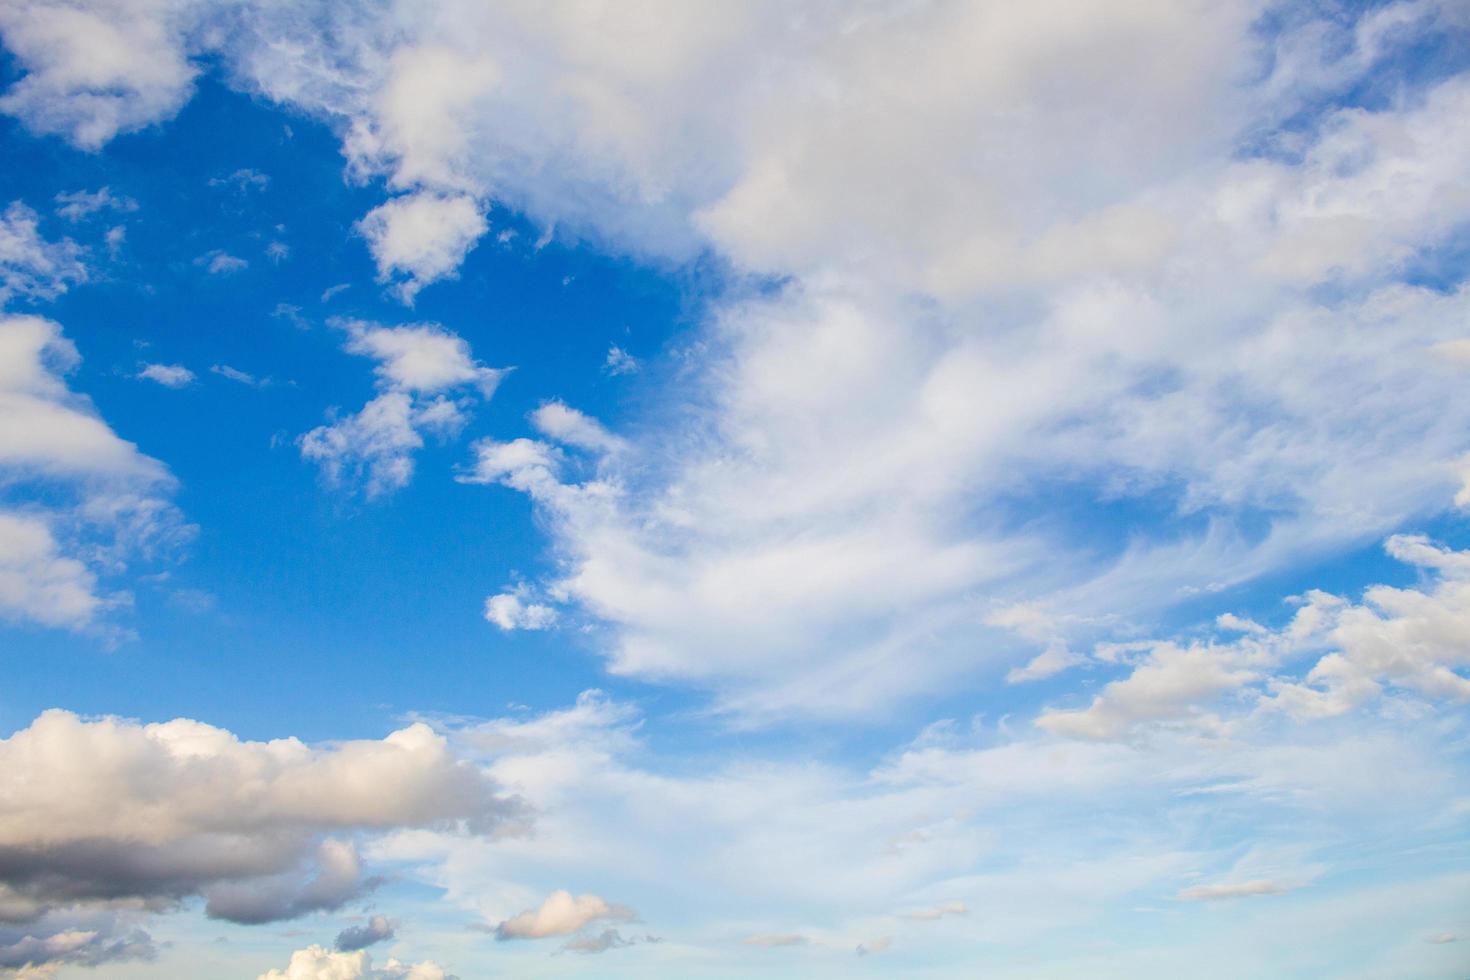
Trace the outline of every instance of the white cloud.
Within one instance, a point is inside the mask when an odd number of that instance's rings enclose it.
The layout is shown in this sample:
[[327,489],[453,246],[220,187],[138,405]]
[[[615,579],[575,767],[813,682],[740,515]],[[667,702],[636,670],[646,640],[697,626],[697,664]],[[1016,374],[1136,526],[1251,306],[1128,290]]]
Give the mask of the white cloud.
[[70,284],[85,281],[88,272],[81,260],[82,249],[69,239],[52,242],[40,237],[37,214],[20,202],[12,202],[0,216],[0,309],[18,298],[46,300],[53,299],[65,292]]
[[95,213],[106,210],[127,213],[138,210],[138,202],[130,197],[115,195],[105,186],[94,192],[81,191],[58,193],[54,199],[57,205],[56,214],[70,222],[77,222]]
[[562,444],[598,453],[614,453],[625,447],[624,441],[612,434],[595,419],[558,401],[551,401],[543,404],[531,413],[530,420],[533,426],[544,435]]
[[166,387],[175,388],[184,387],[192,383],[195,379],[194,373],[186,367],[179,365],[169,365],[157,363],[150,363],[142,366],[135,377],[149,380]]
[[568,935],[577,932],[589,924],[600,921],[630,921],[636,917],[631,910],[609,903],[599,896],[588,894],[574,896],[563,890],[551,892],[538,908],[527,910],[500,923],[496,929],[496,937],[501,940],[534,939]]
[[98,592],[95,574],[82,562],[62,555],[48,525],[42,519],[0,510],[0,618],[11,620],[28,619],[50,626],[73,626],[91,622],[108,603]]
[[212,275],[231,275],[247,269],[250,263],[246,260],[230,254],[222,250],[216,249],[198,257],[194,260],[194,264],[204,268]]
[[[1332,99],[1463,20],[1449,4],[1394,5],[1341,18],[1298,9],[1279,31],[1260,30],[1263,3],[1089,6],[1050,0],[1021,14],[1002,5],[903,5],[863,11],[757,3],[726,10],[574,11],[538,6],[395,14],[391,26],[359,9],[308,29],[289,9],[249,3],[231,9],[230,31],[206,7],[182,6],[139,27],[108,5],[89,13],[108,30],[161,38],[165,66],[217,46],[236,85],[339,122],[351,170],[397,192],[361,224],[385,280],[396,277],[404,294],[452,273],[481,234],[491,199],[565,234],[676,260],[707,250],[790,283],[758,298],[727,297],[697,340],[701,356],[672,392],[674,424],[640,430],[622,470],[558,490],[551,467],[526,472],[569,567],[559,589],[608,626],[613,670],[710,687],[724,709],[757,718],[799,711],[846,715],[1011,666],[987,661],[977,625],[995,604],[1049,598],[1059,615],[1146,617],[1177,599],[1372,538],[1442,506],[1470,429],[1455,367],[1425,352],[1461,336],[1466,295],[1394,285],[1406,262],[1448,240],[1470,215],[1463,182],[1465,77],[1434,77],[1370,108],[1331,109]],[[1124,498],[1162,505],[1156,534],[1078,550],[1046,489],[1061,485],[1082,510]],[[1043,653],[1015,679],[1054,672],[1068,657]],[[45,55],[15,44],[22,68],[47,75]],[[12,16],[40,24],[53,7],[33,4]],[[61,104],[81,95],[59,84],[47,90]]]
[[391,958],[380,968],[374,968],[370,955],[363,951],[347,952],[328,950],[316,944],[293,952],[288,965],[284,970],[272,969],[260,975],[256,980],[456,980],[433,961],[407,964]]
[[297,441],[303,458],[318,464],[329,484],[362,480],[369,497],[390,493],[407,485],[413,476],[415,452],[424,445],[424,432],[447,440],[456,436],[468,422],[474,395],[448,395],[466,387],[488,400],[506,371],[480,366],[464,340],[435,323],[390,327],[354,321],[346,323],[348,352],[374,358],[380,393],[357,413],[304,433]]
[[426,192],[420,192],[389,200],[368,213],[358,227],[367,240],[378,269],[380,281],[388,282],[399,272],[407,277],[395,285],[395,292],[410,306],[418,291],[434,281],[453,276],[466,255],[488,228],[481,206],[474,198],[466,195],[447,196]]
[[520,629],[539,630],[550,628],[556,622],[557,614],[554,608],[544,604],[525,601],[525,595],[518,591],[497,594],[486,599],[484,613],[485,619],[505,631]]
[[0,907],[13,922],[73,906],[106,908],[120,902],[160,910],[190,896],[204,895],[207,915],[239,922],[265,922],[341,906],[369,888],[355,844],[337,834],[380,832],[403,826],[462,827],[473,833],[490,833],[514,808],[480,770],[456,757],[443,738],[418,724],[383,738],[312,747],[293,739],[248,743],[219,728],[186,719],[147,725],[111,718],[90,721],[53,709],[0,743],[0,792],[11,802],[0,816]]
[[616,376],[638,372],[641,366],[640,362],[625,350],[614,345],[609,347],[605,360],[603,371],[609,375]]
[[0,100],[0,110],[17,117],[36,132],[61,134],[84,149],[95,150],[120,133],[133,131],[175,114],[191,93],[195,70],[189,62],[178,33],[190,5],[169,0],[146,0],[142,3],[107,2],[88,6],[50,2],[0,5],[0,33],[26,72]]
[[0,498],[0,589],[5,617],[76,628],[95,626],[103,610],[126,603],[126,594],[106,594],[98,585],[98,571],[119,571],[128,560],[175,547],[189,532],[167,499],[174,482],[164,467],[115,434],[85,398],[69,389],[64,375],[76,367],[81,357],[56,324],[35,316],[0,317],[0,491],[46,489],[47,508],[30,503],[22,508]]
[[431,394],[466,385],[473,385],[487,398],[491,396],[505,372],[480,365],[474,360],[468,342],[435,323],[388,327],[354,321],[347,324],[348,338],[345,348],[348,352],[370,357],[379,362],[375,370],[383,385],[419,394]]
[[211,365],[211,372],[227,379],[254,387],[264,387],[270,383],[270,379],[257,377],[249,373],[224,364]]

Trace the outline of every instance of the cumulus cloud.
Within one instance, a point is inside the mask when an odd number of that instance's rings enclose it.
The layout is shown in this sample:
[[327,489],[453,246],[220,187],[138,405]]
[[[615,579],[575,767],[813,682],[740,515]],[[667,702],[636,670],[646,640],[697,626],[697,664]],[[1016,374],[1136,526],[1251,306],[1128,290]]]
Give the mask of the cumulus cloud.
[[173,115],[189,97],[196,71],[189,61],[178,33],[189,5],[169,0],[148,0],[143,4],[105,3],[86,7],[67,3],[7,4],[0,6],[0,33],[26,72],[0,99],[0,110],[17,117],[36,132],[62,135],[84,149],[96,150],[118,134],[133,131]]
[[558,618],[555,608],[541,603],[527,601],[524,589],[496,594],[487,598],[484,611],[485,619],[505,631],[520,629],[541,630],[550,628]]
[[58,909],[126,905],[162,911],[191,896],[204,896],[208,916],[246,923],[275,921],[318,909],[335,909],[372,886],[349,834],[379,832],[398,827],[458,827],[470,833],[491,833],[515,807],[480,770],[456,757],[444,739],[419,723],[376,741],[354,741],[312,748],[292,738],[266,742],[241,741],[227,731],[187,719],[148,725],[112,718],[89,720],[54,709],[0,742],[0,792],[12,802],[0,814],[0,911],[5,921],[24,923]]
[[455,437],[467,423],[476,396],[489,400],[506,371],[479,365],[465,340],[435,323],[390,327],[353,321],[344,324],[348,337],[344,350],[374,359],[379,393],[358,412],[307,432],[297,440],[303,459],[317,463],[330,484],[362,480],[369,498],[406,487],[414,472],[413,454],[424,445],[424,434],[446,439]]
[[[1129,664],[1129,674],[1107,684],[1085,709],[1045,709],[1036,721],[1042,729],[1073,738],[1116,739],[1162,723],[1196,728],[1220,723],[1219,710],[1233,703],[1268,712],[1283,712],[1305,721],[1342,715],[1393,689],[1447,702],[1470,702],[1470,653],[1470,553],[1441,548],[1422,536],[1395,535],[1386,542],[1387,554],[1422,571],[1428,582],[1418,589],[1375,585],[1365,589],[1361,603],[1315,589],[1296,599],[1298,608],[1286,626],[1273,630],[1231,614],[1220,615],[1216,625],[1234,637],[1184,643],[1171,640],[1099,645],[1094,658],[1105,664]],[[1294,658],[1315,653],[1315,664],[1300,678],[1287,670]]]
[[590,894],[575,896],[564,890],[558,890],[551,893],[538,908],[526,910],[500,923],[496,928],[496,939],[501,940],[534,939],[568,935],[579,931],[589,924],[600,921],[632,921],[636,916],[631,909],[609,903],[601,897]]
[[377,943],[393,939],[396,931],[394,923],[384,915],[374,915],[363,925],[348,927],[339,933],[334,943],[336,950],[350,952],[362,949]]
[[425,285],[454,275],[468,252],[489,229],[481,205],[472,197],[465,195],[448,196],[421,192],[389,200],[368,213],[359,224],[359,230],[367,240],[378,269],[380,281],[389,282],[399,273],[405,277],[396,283],[395,291],[408,305]]
[[330,951],[316,944],[294,951],[285,970],[273,969],[259,975],[258,980],[456,980],[435,962],[404,963],[391,958],[381,967],[374,967],[371,956],[363,951]]
[[184,387],[192,383],[195,379],[194,373],[186,367],[179,365],[170,365],[158,363],[150,363],[142,366],[135,377],[152,381],[165,387],[176,388]]

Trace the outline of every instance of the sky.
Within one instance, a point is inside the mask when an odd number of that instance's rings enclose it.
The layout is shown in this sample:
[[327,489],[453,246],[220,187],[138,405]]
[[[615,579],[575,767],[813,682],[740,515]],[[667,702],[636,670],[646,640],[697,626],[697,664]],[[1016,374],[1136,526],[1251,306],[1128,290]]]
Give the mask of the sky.
[[0,977],[16,980],[475,980],[493,977],[1465,978],[1470,966],[1470,9],[1460,0],[623,3],[307,0],[0,0]]

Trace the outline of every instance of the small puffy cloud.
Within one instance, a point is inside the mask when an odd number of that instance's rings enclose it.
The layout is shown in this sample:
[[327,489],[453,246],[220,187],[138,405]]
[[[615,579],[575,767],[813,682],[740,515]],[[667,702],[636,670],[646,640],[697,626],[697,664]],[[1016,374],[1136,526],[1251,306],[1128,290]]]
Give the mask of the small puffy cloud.
[[272,262],[277,264],[289,257],[291,249],[288,245],[279,241],[273,241],[266,246],[265,251],[266,257]]
[[230,275],[247,269],[249,265],[247,260],[230,254],[222,250],[215,249],[200,256],[194,260],[194,264],[203,268],[212,275]]
[[258,980],[457,980],[432,960],[408,965],[392,958],[380,968],[374,968],[370,955],[364,951],[331,951],[316,944],[294,951],[286,969],[273,969],[259,975]]
[[51,300],[67,291],[69,285],[87,280],[87,271],[80,258],[83,250],[68,238],[55,243],[40,236],[37,213],[22,203],[14,201],[0,215],[0,309],[16,298]]
[[544,435],[562,444],[599,453],[617,452],[625,447],[623,440],[609,432],[595,419],[558,401],[551,401],[541,405],[531,413],[530,419],[534,427]]
[[505,374],[504,370],[485,367],[474,359],[469,344],[462,338],[438,324],[429,323],[392,327],[354,321],[347,324],[348,340],[344,348],[350,353],[370,357],[378,362],[374,372],[385,387],[421,394],[436,393],[471,384],[487,399],[491,396]]
[[368,213],[358,224],[377,265],[380,281],[387,282],[401,275],[394,290],[409,305],[418,291],[434,281],[455,276],[466,254],[489,229],[481,205],[474,197],[467,195],[446,195],[422,191],[391,199]]
[[631,909],[609,903],[601,897],[591,894],[575,896],[564,890],[558,890],[551,893],[539,907],[525,911],[500,923],[496,928],[496,937],[500,940],[536,939],[573,934],[591,923],[601,921],[631,921],[636,917]]
[[1459,938],[1457,934],[1453,932],[1446,931],[1434,934],[1426,938],[1427,943],[1439,945],[1457,942]]
[[[376,359],[375,372],[380,393],[357,413],[313,429],[297,439],[303,459],[319,464],[328,484],[340,484],[349,478],[362,481],[370,498],[398,490],[410,482],[414,469],[414,453],[424,445],[424,433],[446,439],[455,437],[467,423],[475,396],[489,399],[506,371],[479,365],[465,340],[435,323],[391,327],[349,321],[346,351]],[[449,397],[457,388],[464,393]]]
[[349,952],[363,949],[374,944],[392,939],[395,935],[395,927],[393,922],[384,915],[373,915],[364,925],[348,927],[339,932],[334,944],[337,950]]
[[892,945],[892,936],[882,936],[857,945],[856,952],[858,956],[876,955],[885,951]]
[[1181,890],[1176,897],[1185,901],[1209,901],[1245,897],[1269,896],[1283,894],[1291,889],[1286,885],[1273,879],[1256,879],[1247,881],[1196,885]]
[[502,631],[521,630],[543,630],[551,627],[556,622],[557,612],[552,606],[527,601],[522,590],[497,594],[486,599],[484,613],[485,619],[499,627]]
[[107,186],[93,192],[82,191],[58,193],[55,197],[56,206],[55,213],[66,220],[75,223],[95,213],[105,210],[123,213],[131,213],[138,209],[138,202],[131,197],[114,195]]
[[26,921],[58,909],[128,905],[157,910],[202,895],[207,915],[239,922],[267,922],[340,906],[373,886],[348,835],[422,826],[489,834],[518,809],[478,767],[457,757],[444,738],[418,723],[381,738],[313,747],[291,738],[265,742],[242,741],[223,729],[186,719],[148,725],[112,718],[89,720],[54,709],[0,743],[0,797],[12,801],[0,814],[0,920]]
[[195,380],[195,374],[189,369],[180,365],[172,365],[157,363],[150,363],[142,366],[135,376],[140,379],[148,380],[169,388],[181,388],[187,386]]
[[637,372],[641,367],[640,362],[625,350],[613,344],[609,349],[606,356],[603,369],[606,374],[616,376]]

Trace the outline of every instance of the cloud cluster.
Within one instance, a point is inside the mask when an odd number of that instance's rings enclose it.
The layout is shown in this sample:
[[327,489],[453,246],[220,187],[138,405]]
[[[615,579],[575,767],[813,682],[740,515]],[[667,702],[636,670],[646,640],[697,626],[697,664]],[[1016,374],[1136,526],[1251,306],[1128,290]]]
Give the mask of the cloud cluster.
[[390,493],[407,485],[413,476],[415,452],[424,445],[424,434],[447,439],[460,433],[477,398],[489,400],[506,370],[487,368],[475,360],[466,341],[435,323],[391,327],[351,320],[342,325],[348,334],[345,351],[374,359],[379,393],[358,412],[307,432],[297,440],[303,459],[319,464],[328,483],[362,482],[369,497]]
[[[1005,4],[746,5],[727,10],[514,5],[433,11],[337,5],[313,13],[244,0],[228,7],[179,0],[138,10],[39,3],[7,7],[5,32],[24,72],[5,105],[28,124],[87,145],[178,107],[197,55],[220,59],[232,85],[339,122],[350,173],[392,192],[359,226],[383,276],[405,296],[452,273],[481,234],[492,199],[561,232],[676,261],[709,249],[735,267],[785,284],[726,295],[697,339],[701,357],[670,394],[669,422],[620,438],[549,415],[532,421],[564,445],[608,456],[591,482],[571,478],[546,448],[509,437],[481,447],[482,478],[515,447],[545,459],[502,476],[537,497],[565,566],[546,587],[604,622],[614,671],[710,687],[725,710],[754,719],[803,712],[849,715],[945,685],[1021,653],[989,620],[998,607],[1043,599],[1062,616],[1147,618],[1176,599],[1371,538],[1442,506],[1467,448],[1462,364],[1446,353],[1461,336],[1467,293],[1411,273],[1453,242],[1470,215],[1464,172],[1470,81],[1450,64],[1413,79],[1396,73],[1415,45],[1458,44],[1470,27],[1458,3],[1407,0],[1336,15],[1305,5],[1048,1],[1019,12]],[[446,401],[426,410],[389,385],[363,412],[308,434],[301,447],[332,476],[361,472],[373,494],[403,485],[422,432],[453,421]],[[168,50],[99,103],[83,80],[86,57],[120,44]],[[1078,547],[1073,530],[1105,521],[1120,500],[1158,515],[1150,530]],[[42,40],[65,17],[85,19],[93,42]],[[1061,636],[1052,656],[1012,676],[1037,679],[1073,661]],[[139,66],[121,53],[107,62],[121,77]]]
[[286,969],[272,969],[259,976],[256,980],[456,980],[434,961],[407,964],[391,958],[381,967],[374,967],[370,955],[363,951],[330,951],[316,944],[293,952]]
[[[147,945],[134,932],[86,925],[108,915],[169,910],[188,898],[203,897],[207,916],[242,923],[268,922],[341,907],[376,884],[364,871],[356,838],[408,826],[490,834],[517,808],[479,768],[457,757],[442,737],[417,724],[381,739],[312,747],[293,739],[248,743],[219,728],[184,719],[149,726],[113,718],[88,720],[54,709],[0,743],[0,921],[0,938],[26,951],[25,962],[41,963],[48,948],[54,961],[83,962],[87,956],[138,955]],[[370,927],[378,940],[392,934],[391,927],[374,920]],[[367,934],[344,933],[349,942]]]
[[[1231,614],[1220,616],[1219,627],[1234,638],[1199,641],[1137,641],[1099,646],[1094,657],[1103,663],[1131,665],[1126,677],[1109,682],[1086,708],[1043,711],[1037,724],[1053,733],[1077,738],[1114,739],[1159,726],[1210,727],[1220,722],[1219,710],[1236,701],[1236,714],[1245,709],[1284,712],[1305,721],[1343,715],[1391,690],[1454,703],[1470,701],[1470,552],[1446,550],[1419,536],[1393,536],[1385,545],[1389,555],[1418,569],[1430,581],[1419,589],[1372,585],[1358,602],[1314,589],[1298,599],[1299,607],[1288,624],[1275,631]],[[1290,671],[1297,660],[1315,653],[1316,661],[1300,678]]]

